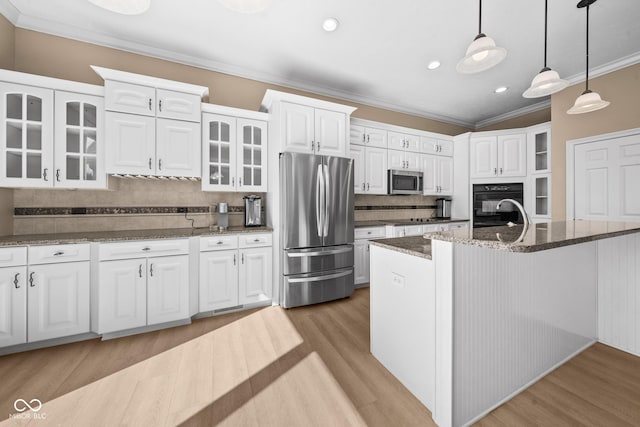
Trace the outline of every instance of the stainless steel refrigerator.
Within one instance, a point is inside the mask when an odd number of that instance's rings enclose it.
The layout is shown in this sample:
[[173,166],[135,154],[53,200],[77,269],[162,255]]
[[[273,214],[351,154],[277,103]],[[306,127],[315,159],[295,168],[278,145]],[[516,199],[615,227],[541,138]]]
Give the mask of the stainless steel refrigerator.
[[354,287],[354,219],[353,159],[288,152],[280,154],[281,215],[282,271],[283,300],[282,305],[286,308],[317,303],[346,297],[352,294]]

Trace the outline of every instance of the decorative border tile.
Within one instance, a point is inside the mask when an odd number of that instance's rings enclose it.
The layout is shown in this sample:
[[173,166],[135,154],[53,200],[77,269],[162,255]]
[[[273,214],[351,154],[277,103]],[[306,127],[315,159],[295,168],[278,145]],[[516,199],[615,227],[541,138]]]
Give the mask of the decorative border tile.
[[[178,207],[82,207],[68,207],[64,208],[56,207],[41,207],[37,208],[14,208],[14,216],[53,216],[76,215],[113,215],[118,214],[139,215],[162,214],[178,214]],[[187,213],[209,213],[209,206],[200,206],[194,207],[187,207]],[[244,206],[229,206],[229,213],[244,213]]]
[[355,211],[362,210],[401,210],[416,209],[414,210],[421,209],[436,209],[436,205],[393,205],[389,206],[373,205],[367,206],[355,206]]

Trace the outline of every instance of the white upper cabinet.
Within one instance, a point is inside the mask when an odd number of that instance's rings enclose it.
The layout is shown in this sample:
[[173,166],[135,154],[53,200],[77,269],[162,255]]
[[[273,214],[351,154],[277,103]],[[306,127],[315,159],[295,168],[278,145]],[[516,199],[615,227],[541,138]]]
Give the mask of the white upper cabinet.
[[314,113],[315,133],[315,152],[318,154],[338,156],[344,156],[346,149],[346,130],[347,118],[344,113],[320,109],[315,109]]
[[366,164],[365,155],[366,147],[357,145],[350,144],[350,157],[355,161],[353,162],[354,168],[354,194],[361,194],[365,193],[366,189]]
[[416,152],[397,150],[393,150],[389,149],[387,152],[388,158],[388,168],[396,170],[398,169],[417,170],[421,170],[421,155]]
[[486,136],[475,136],[470,139],[470,178],[521,177],[526,176],[526,134],[514,134],[512,135]]
[[434,154],[444,156],[453,156],[453,141],[434,138],[432,137],[424,137],[424,136],[420,138],[420,152],[427,154]]
[[186,177],[201,177],[201,98],[208,94],[208,88],[93,66],[92,67],[105,81],[106,136],[108,140],[106,172],[114,174],[131,174]]
[[0,135],[0,186],[15,187],[52,187],[54,182],[53,147],[53,98],[54,90],[37,87],[0,82]]
[[351,125],[350,130],[350,145],[359,145],[371,147],[387,148],[387,131],[380,129],[355,125]]
[[272,90],[267,90],[261,106],[261,111],[269,112],[271,116],[270,128],[275,142],[279,144],[279,151],[288,151],[346,157],[350,154],[348,148],[349,117],[355,108],[330,102]]
[[426,154],[422,156],[422,170],[424,174],[423,181],[423,195],[431,195],[450,196],[453,192],[453,158]]
[[408,134],[388,131],[388,148],[395,150],[405,150],[415,152],[419,152],[420,138],[418,135]]
[[387,150],[382,148],[357,145],[350,145],[351,156],[354,160],[354,192],[357,194],[387,194]]
[[202,190],[207,191],[246,191],[265,192],[267,188],[267,167],[266,163],[267,149],[267,121],[242,118],[210,113],[203,113],[203,169]]
[[59,91],[55,91],[55,187],[68,188],[106,188],[104,121],[104,101],[102,97]]

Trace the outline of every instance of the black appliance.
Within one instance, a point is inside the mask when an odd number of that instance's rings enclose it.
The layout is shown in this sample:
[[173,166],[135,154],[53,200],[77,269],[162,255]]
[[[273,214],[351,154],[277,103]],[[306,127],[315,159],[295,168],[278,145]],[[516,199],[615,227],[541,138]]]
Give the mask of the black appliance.
[[524,195],[523,192],[524,183],[507,183],[505,184],[473,184],[473,227],[476,228],[498,226],[503,226],[510,222],[520,224],[524,222],[519,210],[512,203],[503,203],[498,211],[497,205],[500,200],[508,198],[513,199],[523,204]]

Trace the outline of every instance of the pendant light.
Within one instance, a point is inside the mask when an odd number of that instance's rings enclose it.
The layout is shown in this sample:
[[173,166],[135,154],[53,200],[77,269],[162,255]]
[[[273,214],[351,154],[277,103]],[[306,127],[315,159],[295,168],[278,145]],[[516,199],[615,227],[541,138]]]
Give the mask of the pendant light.
[[479,32],[472,43],[468,47],[465,57],[460,60],[456,67],[457,71],[464,74],[470,74],[484,71],[498,64],[506,57],[507,51],[501,47],[497,47],[494,40],[483,33],[481,29],[482,9],[482,0],[479,0]]
[[589,89],[589,19],[589,6],[597,1],[595,0],[581,0],[577,5],[578,8],[582,8],[586,7],[586,65],[585,91],[576,99],[574,106],[567,111],[568,114],[580,114],[594,111],[602,109],[608,106],[610,102],[602,100],[599,94],[590,90]]
[[144,13],[149,9],[151,0],[90,0],[88,1],[100,7],[113,12],[125,15],[138,15]]
[[544,68],[534,77],[530,86],[523,94],[523,97],[528,98],[536,98],[550,95],[560,91],[568,87],[569,82],[560,78],[558,73],[547,66],[547,40],[548,4],[548,0],[545,0],[545,8],[544,53]]

